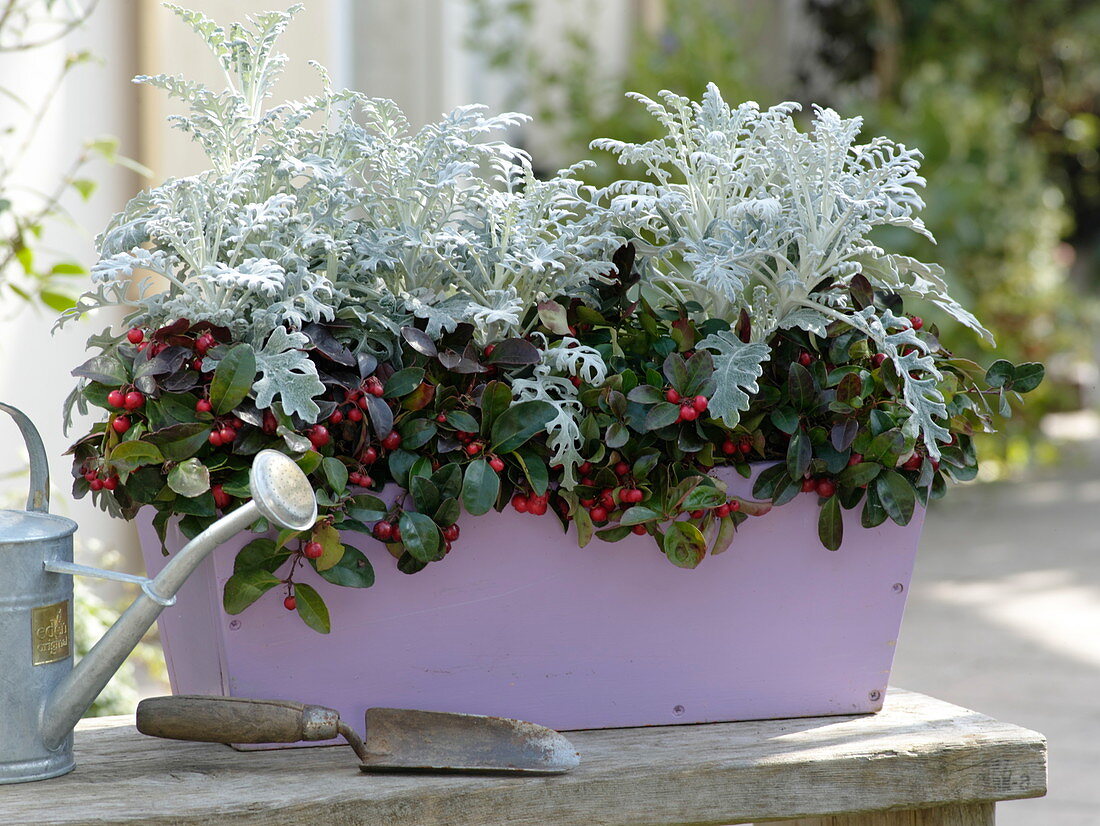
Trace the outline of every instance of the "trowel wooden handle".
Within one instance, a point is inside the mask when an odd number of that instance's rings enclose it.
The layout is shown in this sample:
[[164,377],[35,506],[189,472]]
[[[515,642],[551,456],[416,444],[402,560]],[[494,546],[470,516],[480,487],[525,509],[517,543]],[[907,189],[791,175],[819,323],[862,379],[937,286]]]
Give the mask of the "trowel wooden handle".
[[226,743],[289,743],[337,738],[340,721],[338,713],[330,708],[283,701],[181,695],[150,698],[140,702],[137,709],[137,728],[142,734],[169,739]]

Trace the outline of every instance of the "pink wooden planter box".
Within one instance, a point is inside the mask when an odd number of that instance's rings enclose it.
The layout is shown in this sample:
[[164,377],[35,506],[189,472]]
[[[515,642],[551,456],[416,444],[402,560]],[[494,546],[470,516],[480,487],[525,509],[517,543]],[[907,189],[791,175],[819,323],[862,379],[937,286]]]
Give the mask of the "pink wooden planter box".
[[[173,692],[292,700],[334,707],[355,726],[368,706],[394,706],[515,717],[565,730],[860,713],[880,710],[886,689],[924,514],[920,511],[905,529],[888,522],[872,531],[859,527],[859,509],[845,513],[845,540],[840,552],[827,552],[816,538],[817,496],[803,494],[770,514],[745,521],[729,550],[691,571],[671,566],[649,537],[630,537],[614,545],[596,540],[580,550],[552,516],[536,517],[508,512],[461,519],[462,535],[449,557],[412,576],[400,573],[383,545],[356,533],[347,538],[373,562],[378,580],[370,590],[335,587],[308,570],[300,576],[320,590],[332,613],[332,634],[318,635],[282,606],[283,592],[275,588],[238,617],[221,609],[221,592],[237,551],[254,537],[245,533],[215,551],[180,591],[176,605],[163,612],[160,626]],[[144,509],[138,520],[150,576],[165,564],[151,524],[152,509]],[[730,491],[749,497],[749,483],[735,476]]]

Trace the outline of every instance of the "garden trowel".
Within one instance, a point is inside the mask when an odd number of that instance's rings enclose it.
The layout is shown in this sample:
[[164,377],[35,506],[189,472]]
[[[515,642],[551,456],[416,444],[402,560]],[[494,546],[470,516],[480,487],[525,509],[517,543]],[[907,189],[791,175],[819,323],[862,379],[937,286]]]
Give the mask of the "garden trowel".
[[559,775],[579,765],[579,753],[561,733],[529,722],[477,715],[387,708],[367,709],[365,741],[330,708],[283,701],[184,695],[144,699],[137,708],[137,728],[143,734],[170,739],[226,743],[288,743],[327,740],[343,736],[359,758],[361,772],[498,772]]

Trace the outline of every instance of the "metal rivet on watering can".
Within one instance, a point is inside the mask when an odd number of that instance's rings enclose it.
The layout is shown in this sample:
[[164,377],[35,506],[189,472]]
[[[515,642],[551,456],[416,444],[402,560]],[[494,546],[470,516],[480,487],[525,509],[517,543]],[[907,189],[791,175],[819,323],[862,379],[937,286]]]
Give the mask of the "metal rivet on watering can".
[[899,594],[904,592],[905,588],[904,583],[897,582],[892,585],[892,592]]
[[873,690],[868,693],[869,700],[873,702],[877,702],[881,699],[882,695],[880,691],[876,690]]
[[683,716],[685,712],[685,707],[682,705],[676,705],[673,709],[673,714],[678,717]]

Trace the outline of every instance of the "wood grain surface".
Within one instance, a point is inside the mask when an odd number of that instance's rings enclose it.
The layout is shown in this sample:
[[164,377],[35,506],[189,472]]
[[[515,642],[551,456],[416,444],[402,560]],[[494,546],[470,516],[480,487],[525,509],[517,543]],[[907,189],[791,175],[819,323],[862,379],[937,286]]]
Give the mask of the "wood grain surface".
[[[0,788],[0,823],[10,826],[105,826],[120,824],[175,826],[310,824],[410,826],[695,826],[792,820],[799,826],[986,826],[991,807],[963,805],[1044,795],[1046,779],[1046,747],[1039,734],[918,694],[892,689],[882,712],[872,715],[576,732],[569,735],[583,757],[579,768],[567,776],[540,778],[361,774],[350,748],[336,747],[240,753],[219,745],[158,740],[137,734],[130,717],[83,720],[76,734],[77,769],[65,778]],[[896,813],[877,819],[830,818],[821,816],[949,806],[947,815]]]

